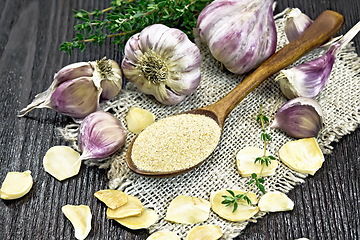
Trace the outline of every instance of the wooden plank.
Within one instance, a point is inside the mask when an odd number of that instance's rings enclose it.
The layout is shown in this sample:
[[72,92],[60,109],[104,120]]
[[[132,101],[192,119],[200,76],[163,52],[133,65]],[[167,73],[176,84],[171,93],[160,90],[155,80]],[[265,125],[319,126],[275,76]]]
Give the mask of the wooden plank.
[[[98,190],[107,188],[106,171],[83,165],[78,175],[61,183],[42,170],[42,158],[51,146],[65,144],[64,140],[57,134],[57,128],[71,122],[70,118],[61,115],[50,109],[35,110],[27,118],[16,118],[18,111],[32,100],[36,94],[45,90],[52,83],[53,74],[62,67],[72,62],[93,60],[106,56],[120,62],[121,56],[118,46],[114,46],[109,40],[101,47],[90,45],[84,53],[75,50],[73,56],[57,51],[62,42],[73,39],[75,21],[72,16],[72,9],[102,9],[108,6],[111,0],[102,1],[68,0],[49,1],[45,0],[0,0],[0,150],[0,182],[8,171],[23,171],[31,168],[35,183],[29,194],[18,200],[0,201],[0,239],[74,239],[74,232],[70,223],[61,212],[61,207],[66,204],[85,204],[90,206],[93,215],[92,230],[87,239],[145,239],[148,235],[146,230],[131,231],[113,221],[106,219],[105,206],[92,196]],[[334,149],[333,153],[325,156],[326,160],[323,166],[315,176],[307,178],[304,184],[297,186],[289,193],[289,197],[295,201],[295,209],[290,212],[268,214],[256,223],[251,223],[237,239],[293,239],[304,237],[311,239],[360,239],[360,166],[360,128],[332,145]],[[360,2],[356,0],[330,0],[324,1],[302,0],[277,0],[277,13],[287,7],[297,7],[314,19],[324,10],[331,9],[339,12],[345,16],[345,24],[339,34],[344,34],[359,20]],[[360,35],[354,39],[357,53],[360,54]]]

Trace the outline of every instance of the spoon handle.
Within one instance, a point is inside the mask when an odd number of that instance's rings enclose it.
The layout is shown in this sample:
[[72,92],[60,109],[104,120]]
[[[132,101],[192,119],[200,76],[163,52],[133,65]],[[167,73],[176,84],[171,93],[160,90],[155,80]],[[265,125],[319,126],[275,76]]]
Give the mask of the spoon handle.
[[240,102],[243,99],[256,87],[262,82],[270,76],[288,66],[305,54],[319,46],[336,34],[340,29],[344,22],[343,16],[335,11],[327,10],[318,16],[318,17],[303,34],[275,53],[263,63],[223,98],[217,102],[204,108],[202,108],[213,112],[217,115],[220,127],[222,127],[227,116]]

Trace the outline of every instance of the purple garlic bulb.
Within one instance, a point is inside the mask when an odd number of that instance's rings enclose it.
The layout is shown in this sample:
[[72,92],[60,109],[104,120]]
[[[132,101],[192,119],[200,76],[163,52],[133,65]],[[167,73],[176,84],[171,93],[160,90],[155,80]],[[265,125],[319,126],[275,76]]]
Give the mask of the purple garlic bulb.
[[270,127],[282,129],[288,135],[295,138],[305,138],[316,137],[321,129],[323,128],[323,112],[320,105],[314,99],[303,97],[298,97],[290,100],[281,107],[276,113],[274,121]]
[[126,138],[126,130],[121,121],[114,116],[109,113],[101,111],[97,111],[87,116],[82,122],[79,128],[78,139],[78,145],[82,153],[80,159],[83,160],[88,159],[103,160],[110,156],[116,152],[125,144]]
[[145,94],[152,95],[160,102],[167,105],[171,105],[179,103],[188,95],[195,91],[200,83],[201,76],[200,72],[201,56],[200,51],[196,45],[189,40],[185,33],[177,29],[168,27],[161,24],[155,24],[145,28],[139,33],[132,36],[127,42],[124,49],[124,58],[122,62],[122,67],[123,73],[127,80],[135,84],[138,89]]
[[275,52],[277,43],[277,35],[273,15],[273,0],[215,0],[203,9],[198,18],[197,23],[197,27],[198,33],[202,41],[207,44],[213,57],[220,62],[231,72],[238,74],[243,74],[255,68]]

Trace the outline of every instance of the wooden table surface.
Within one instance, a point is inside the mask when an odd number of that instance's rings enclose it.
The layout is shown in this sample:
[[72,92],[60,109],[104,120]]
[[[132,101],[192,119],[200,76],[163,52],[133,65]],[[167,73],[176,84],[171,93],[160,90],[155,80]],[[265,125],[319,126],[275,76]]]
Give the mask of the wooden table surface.
[[[60,183],[43,170],[42,159],[48,149],[53,146],[66,144],[59,134],[57,128],[68,124],[72,120],[49,109],[34,110],[26,118],[17,118],[18,111],[29,103],[37,93],[42,92],[50,86],[54,74],[62,67],[72,62],[95,60],[105,55],[109,58],[121,62],[121,56],[117,48],[108,41],[101,47],[91,45],[83,52],[75,50],[72,56],[58,50],[61,43],[72,39],[74,35],[74,22],[72,9],[105,9],[111,1],[81,0],[0,0],[0,145],[0,181],[3,181],[7,172],[31,170],[34,181],[33,189],[23,198],[16,200],[0,200],[0,239],[74,239],[74,232],[70,223],[61,212],[61,207],[66,204],[85,204],[90,206],[93,216],[92,229],[87,239],[145,239],[148,235],[146,230],[131,231],[113,221],[106,219],[104,205],[93,196],[94,192],[107,188],[107,180],[106,171],[94,167],[82,166],[79,175]],[[311,239],[360,239],[360,129],[358,128],[352,133],[345,136],[338,142],[331,144],[334,148],[333,153],[325,156],[325,163],[315,176],[307,178],[304,184],[295,187],[288,195],[296,203],[293,211],[269,214],[255,224],[251,222],[238,239],[294,239],[304,237]],[[337,11],[345,17],[345,24],[339,34],[344,33],[360,20],[360,0],[279,0],[277,4],[276,13],[288,7],[297,7],[314,19],[324,10],[329,9]],[[360,34],[354,40],[357,53],[360,54]]]

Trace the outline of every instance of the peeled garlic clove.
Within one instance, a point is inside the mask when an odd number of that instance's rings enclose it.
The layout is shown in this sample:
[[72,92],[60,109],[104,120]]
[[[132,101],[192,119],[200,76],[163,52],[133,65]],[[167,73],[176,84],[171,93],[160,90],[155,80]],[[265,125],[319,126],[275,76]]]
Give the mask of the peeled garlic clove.
[[25,115],[30,111],[36,108],[50,108],[58,112],[76,119],[81,119],[93,112],[99,110],[98,104],[101,96],[101,98],[106,100],[115,96],[120,91],[122,83],[121,74],[118,64],[114,61],[103,58],[102,60],[93,62],[84,62],[74,63],[64,67],[54,76],[54,80],[49,88],[45,91],[36,95],[33,101],[25,108],[20,111],[19,118]]
[[186,240],[216,240],[222,237],[222,232],[220,228],[218,226],[214,225],[204,225],[202,226],[196,226],[191,229],[188,234]]
[[137,229],[142,229],[147,228],[154,224],[158,219],[158,215],[154,210],[150,209],[144,209],[141,215],[137,216],[127,217],[125,218],[113,219],[122,225],[130,229],[136,230]]
[[[254,147],[245,147],[237,153],[236,159],[236,163],[238,170],[242,177],[251,177],[252,174],[255,173],[259,176],[262,166],[259,162],[255,163],[254,163],[256,158],[263,156],[264,152],[264,150]],[[274,160],[272,160],[270,164],[268,166],[264,165],[261,175],[263,177],[267,176],[271,176],[275,174],[276,169],[278,165],[278,161]]]
[[318,144],[315,138],[305,138],[307,139],[302,139],[295,141],[291,141],[285,144],[280,148],[279,153],[279,157],[283,163],[289,167],[289,168],[301,173],[314,175],[318,169],[320,169],[324,161],[324,157]]
[[231,72],[238,74],[243,74],[255,68],[275,52],[277,41],[277,37],[275,25],[273,17],[273,0],[218,0],[213,1],[202,10],[197,21],[197,30],[202,41],[207,44],[214,58],[223,64]]
[[126,117],[126,119],[128,130],[136,134],[140,133],[141,131],[153,123],[154,123],[155,119],[153,114],[148,111],[147,110],[135,107],[131,107]]
[[31,175],[31,171],[27,170],[29,171],[19,172],[8,172],[1,187],[0,192],[0,198],[7,200],[17,199],[22,197],[28,193],[31,189],[33,185],[33,179]]
[[301,12],[301,10],[297,8],[292,8],[288,13],[286,17],[285,30],[284,28],[285,32],[287,38],[289,42],[293,40],[302,34],[312,23],[313,22],[308,16]]
[[146,240],[180,240],[180,239],[176,234],[176,233],[166,230],[162,230],[164,231],[158,231],[150,235]]
[[108,207],[111,209],[116,209],[126,204],[127,202],[127,195],[123,192],[119,190],[105,189],[107,190],[101,190],[96,192],[94,195],[97,198],[101,201],[105,203],[107,207]]
[[89,233],[91,229],[91,221],[92,217],[91,212],[89,207],[85,205],[77,205],[79,206],[71,205],[66,205],[62,207],[62,211],[65,216],[69,219],[73,226],[75,230],[75,237],[80,240],[85,239]]
[[197,88],[200,82],[200,72],[201,56],[200,51],[196,45],[189,40],[185,33],[175,28],[170,28],[161,24],[155,24],[145,28],[139,33],[132,36],[127,42],[124,49],[125,55],[122,64],[123,75],[131,82],[135,84],[140,91],[146,94],[153,95],[159,102],[169,105],[175,104],[180,102]]
[[49,149],[46,153],[43,159],[43,165],[46,172],[47,172],[60,181],[69,178],[78,174],[80,169],[81,163],[79,160],[80,154],[71,148],[66,146],[54,146]]
[[102,160],[108,157],[113,154],[117,151],[125,144],[126,138],[126,131],[122,123],[114,116],[109,113],[101,111],[97,111],[87,116],[82,122],[79,128],[78,139],[78,144],[81,151],[82,151],[81,160],[88,159],[93,159]]
[[274,191],[272,192],[268,192],[261,197],[259,201],[258,206],[261,211],[272,212],[276,212],[292,210],[294,207],[294,202],[285,194],[278,191]]
[[187,224],[193,224],[205,221],[208,219],[211,205],[209,201],[199,198],[181,195],[172,200],[166,214],[165,220],[172,222]]
[[[221,203],[224,199],[222,196],[231,196],[225,189],[215,192],[211,192],[210,199],[211,207],[213,211],[221,217],[227,220],[236,222],[243,221],[247,220],[254,216],[259,210],[259,208],[255,206],[249,206],[245,200],[238,201],[238,206],[237,211],[233,212],[233,206],[227,206]],[[257,203],[257,198],[255,193],[249,192],[247,195],[250,199],[253,205]],[[231,190],[236,195],[246,193],[243,191],[235,190]]]
[[127,195],[127,203],[122,206],[115,209],[108,208],[106,213],[108,219],[116,219],[129,217],[134,216],[139,216],[143,212],[144,208],[142,204],[139,199],[131,195]]
[[286,132],[290,136],[296,138],[303,138],[316,137],[321,129],[323,128],[323,112],[318,102],[310,98],[302,97],[298,97],[290,100],[281,107],[276,113],[274,121],[270,127],[273,128],[277,128],[281,129]]

